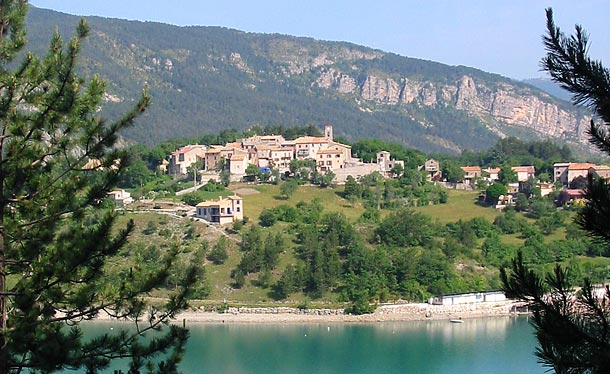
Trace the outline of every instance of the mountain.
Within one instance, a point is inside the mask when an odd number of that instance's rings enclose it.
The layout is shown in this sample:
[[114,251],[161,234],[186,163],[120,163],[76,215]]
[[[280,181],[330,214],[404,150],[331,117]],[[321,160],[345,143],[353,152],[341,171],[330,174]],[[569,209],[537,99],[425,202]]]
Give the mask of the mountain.
[[550,95],[558,99],[566,101],[571,101],[571,95],[568,91],[564,89],[557,83],[548,78],[532,78],[523,80],[523,82],[533,86],[539,89],[544,91]]
[[[109,81],[107,100],[103,115],[113,118],[135,100],[144,85],[149,85],[154,105],[136,125],[124,134],[127,140],[151,145],[170,138],[193,137],[229,128],[246,129],[256,125],[288,126],[332,123],[336,135],[351,140],[375,137],[396,142],[428,152],[457,153],[464,149],[480,150],[490,147],[500,137],[547,138],[573,145],[582,144],[589,117],[587,113],[530,85],[476,69],[410,58],[344,42],[331,42],[283,35],[250,33],[218,27],[181,27],[158,23],[87,17],[93,32],[84,44],[81,60],[81,73],[87,77],[96,72]],[[71,36],[79,17],[31,7],[28,17],[28,49],[40,54],[44,53],[55,27],[66,39]]]

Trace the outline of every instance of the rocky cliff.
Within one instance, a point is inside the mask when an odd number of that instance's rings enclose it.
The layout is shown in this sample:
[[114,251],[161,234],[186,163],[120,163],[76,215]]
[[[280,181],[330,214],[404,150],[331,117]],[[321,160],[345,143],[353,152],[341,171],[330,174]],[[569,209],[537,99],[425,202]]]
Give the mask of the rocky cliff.
[[[564,103],[559,103],[548,95],[535,89],[525,87],[521,84],[504,82],[490,86],[486,81],[476,81],[473,77],[465,75],[451,83],[441,83],[423,79],[412,79],[405,77],[394,78],[375,73],[366,75],[359,83],[353,75],[330,66],[319,71],[315,84],[321,88],[336,91],[341,94],[351,94],[380,106],[389,105],[415,104],[419,106],[434,107],[445,107],[452,106],[459,110],[476,117],[492,131],[501,137],[512,135],[514,129],[519,128],[532,131],[542,138],[558,139],[582,143],[587,141],[585,132],[590,121],[591,117]],[[406,105],[403,109],[408,112]]]

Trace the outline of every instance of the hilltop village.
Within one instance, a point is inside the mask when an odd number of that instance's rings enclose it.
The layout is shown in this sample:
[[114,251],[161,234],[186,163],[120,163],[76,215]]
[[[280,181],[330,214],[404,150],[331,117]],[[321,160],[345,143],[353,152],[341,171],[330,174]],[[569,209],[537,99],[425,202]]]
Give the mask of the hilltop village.
[[[299,167],[309,167],[333,184],[341,185],[350,180],[358,181],[367,176],[374,174],[382,178],[399,178],[405,171],[405,161],[393,159],[389,151],[383,150],[377,151],[375,159],[363,160],[352,154],[352,147],[334,140],[333,126],[325,125],[323,136],[300,136],[290,141],[281,135],[254,135],[218,145],[191,144],[178,148],[165,158],[158,167],[159,171],[178,179],[191,179],[195,183],[188,191],[194,191],[211,181],[221,182],[223,173],[229,182],[244,182],[249,183],[279,179],[290,179]],[[588,176],[610,178],[610,166],[591,163],[563,162],[553,164],[553,174],[537,173],[534,165],[524,165],[505,167],[460,166],[460,176],[451,178],[444,174],[441,162],[431,157],[416,169],[425,175],[427,181],[444,188],[470,191],[477,190],[481,192],[479,200],[499,209],[517,205],[517,194],[523,194],[527,197],[544,197],[554,193],[557,206],[582,202]],[[199,202],[194,215],[209,222],[224,224],[243,219],[243,202],[238,195],[228,198]],[[130,204],[134,199],[124,189],[111,192],[111,197],[120,205]],[[500,184],[505,187],[497,191]]]
[[372,162],[366,163],[359,159],[352,156],[351,146],[334,141],[333,136],[333,129],[331,125],[326,125],[323,137],[309,136],[302,136],[292,140],[287,140],[281,135],[257,135],[222,145],[188,145],[181,148],[172,153],[164,169],[168,173],[176,177],[185,177],[189,172],[189,167],[193,165],[201,165],[200,170],[194,171],[200,175],[201,182],[216,178],[220,171],[229,171],[231,181],[241,181],[248,177],[248,167],[254,167],[263,173],[271,173],[271,169],[277,169],[280,175],[289,176],[291,163],[294,160],[315,162],[315,166],[318,172],[324,174],[332,173],[334,183],[343,184],[349,175],[356,178],[376,172],[380,173],[384,177],[391,177],[396,169],[404,168],[404,162],[392,159],[390,153],[386,151],[382,151],[377,154],[377,159]]

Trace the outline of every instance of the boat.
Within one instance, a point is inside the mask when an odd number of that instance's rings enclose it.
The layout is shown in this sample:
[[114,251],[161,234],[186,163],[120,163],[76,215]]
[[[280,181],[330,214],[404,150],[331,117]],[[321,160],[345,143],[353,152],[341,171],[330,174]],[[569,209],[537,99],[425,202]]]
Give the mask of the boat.
[[464,322],[461,318],[459,319],[450,319],[449,322],[454,323],[462,323]]

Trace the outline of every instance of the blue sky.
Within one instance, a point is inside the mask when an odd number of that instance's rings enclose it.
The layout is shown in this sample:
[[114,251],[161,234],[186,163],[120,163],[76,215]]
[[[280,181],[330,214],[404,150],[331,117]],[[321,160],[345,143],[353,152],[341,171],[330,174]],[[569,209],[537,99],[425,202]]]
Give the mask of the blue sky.
[[591,55],[610,66],[610,0],[420,0],[378,0],[374,1],[352,0],[317,0],[297,1],[283,0],[106,0],[100,1],[78,0],[29,0],[33,6],[79,15],[94,15],[135,20],[154,21],[180,25],[222,26],[252,32],[276,33],[312,37],[317,39],[347,41],[407,56],[454,65],[465,65],[517,79],[540,77],[546,75],[539,69],[539,60],[544,54],[541,37],[545,30],[545,8],[551,6],[554,10],[556,23],[565,31],[573,32],[575,23],[582,24],[591,36]]

